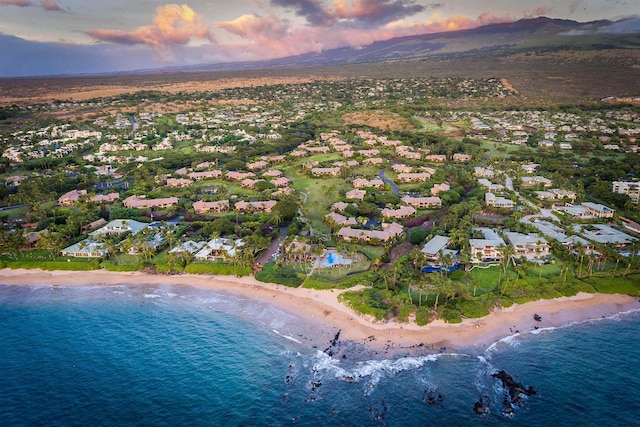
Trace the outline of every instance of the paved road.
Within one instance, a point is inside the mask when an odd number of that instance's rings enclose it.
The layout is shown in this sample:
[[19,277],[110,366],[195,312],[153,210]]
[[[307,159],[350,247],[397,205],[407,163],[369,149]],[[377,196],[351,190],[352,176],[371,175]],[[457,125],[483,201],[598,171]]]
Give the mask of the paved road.
[[263,252],[258,258],[256,262],[258,264],[264,264],[273,261],[273,256],[278,250],[282,242],[286,237],[287,231],[289,226],[280,228],[279,236],[277,238],[273,239],[268,249]]
[[387,184],[391,186],[393,193],[393,194],[398,195],[400,194],[399,189],[395,183],[385,176],[386,169],[382,168],[379,173],[379,177]]

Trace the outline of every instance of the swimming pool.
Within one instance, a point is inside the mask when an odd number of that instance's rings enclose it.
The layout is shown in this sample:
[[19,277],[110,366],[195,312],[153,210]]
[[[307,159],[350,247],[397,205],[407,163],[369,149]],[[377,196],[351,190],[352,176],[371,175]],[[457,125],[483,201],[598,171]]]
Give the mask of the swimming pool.
[[325,252],[325,254],[321,258],[317,267],[322,268],[329,267],[333,267],[339,265],[350,265],[353,261],[350,259],[344,257],[338,253],[330,250]]

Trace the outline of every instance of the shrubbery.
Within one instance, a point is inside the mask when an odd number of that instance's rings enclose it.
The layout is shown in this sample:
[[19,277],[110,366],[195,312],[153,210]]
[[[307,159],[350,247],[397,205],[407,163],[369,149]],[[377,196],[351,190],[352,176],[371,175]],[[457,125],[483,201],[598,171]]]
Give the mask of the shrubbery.
[[298,287],[302,283],[303,279],[292,267],[280,266],[274,263],[266,263],[261,272],[255,273],[255,278],[260,281],[263,282],[280,284],[291,287]]
[[193,274],[225,275],[247,276],[251,274],[251,270],[249,267],[235,266],[230,264],[224,263],[195,262],[186,266],[184,270],[186,273]]

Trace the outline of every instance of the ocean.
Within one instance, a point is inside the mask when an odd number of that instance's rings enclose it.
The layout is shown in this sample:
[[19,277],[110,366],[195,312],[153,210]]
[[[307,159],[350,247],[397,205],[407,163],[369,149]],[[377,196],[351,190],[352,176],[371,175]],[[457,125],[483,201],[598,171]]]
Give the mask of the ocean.
[[[376,426],[471,426],[536,425],[627,426],[640,424],[640,347],[637,334],[640,324],[638,312],[511,336],[484,349],[435,349],[433,354],[389,357],[358,354],[357,346],[345,357],[331,357],[306,341],[308,335],[332,336],[334,332],[312,331],[317,325],[302,324],[298,318],[265,304],[194,288],[163,286],[101,286],[69,287],[0,285],[0,425],[7,426],[177,426]],[[502,369],[517,382],[538,392],[522,399],[509,416],[503,413],[506,388],[492,375]],[[487,414],[475,414],[473,405],[481,399],[489,404]]]

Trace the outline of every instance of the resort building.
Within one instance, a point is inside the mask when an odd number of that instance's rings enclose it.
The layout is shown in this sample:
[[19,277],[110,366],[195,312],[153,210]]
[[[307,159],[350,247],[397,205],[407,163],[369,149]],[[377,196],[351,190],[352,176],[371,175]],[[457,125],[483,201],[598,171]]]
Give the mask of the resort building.
[[168,178],[166,184],[169,187],[185,187],[189,186],[194,183],[193,182],[192,180],[183,178]]
[[333,167],[331,168],[313,168],[312,167],[311,172],[313,176],[339,176],[340,174],[341,169],[338,167]]
[[425,256],[426,260],[430,262],[438,262],[440,252],[448,246],[450,242],[450,238],[445,236],[437,235],[430,240],[422,247],[421,251]]
[[146,196],[140,196],[134,195],[127,198],[123,201],[124,206],[131,209],[165,209],[174,206],[178,205],[178,198],[174,197],[155,199],[146,199]]
[[90,201],[94,202],[95,203],[112,203],[120,199],[120,197],[119,193],[108,193],[110,194],[102,195],[94,195],[90,197]]
[[442,206],[442,201],[439,197],[435,196],[429,197],[419,197],[405,196],[401,198],[402,202],[417,209],[438,208]]
[[383,230],[372,230],[354,229],[350,227],[345,227],[339,230],[337,236],[348,242],[354,241],[367,242],[386,242],[394,239],[402,234],[404,230],[403,226],[394,222],[390,224],[383,223],[382,226]]
[[242,201],[235,203],[234,207],[236,211],[243,213],[248,212],[263,212],[270,213],[277,203],[277,201],[273,200],[267,201],[256,201],[250,202]]
[[369,180],[361,178],[357,178],[353,180],[353,186],[356,188],[363,188],[367,187],[378,188],[383,188],[384,186],[384,182],[380,179],[375,179]]
[[614,181],[612,184],[612,192],[620,194],[625,194],[634,202],[632,203],[638,204],[640,200],[640,182],[633,182]]
[[252,172],[246,172],[228,171],[225,176],[228,181],[242,181],[249,178],[255,177],[255,174]]
[[116,219],[118,220],[113,220],[108,223],[101,228],[91,233],[94,236],[101,235],[120,234],[128,232],[132,234],[136,234],[144,229],[149,226],[149,224],[129,219]]
[[418,182],[425,182],[429,180],[432,174],[424,172],[417,172],[413,173],[398,173],[398,180],[403,183]]
[[505,188],[502,184],[495,184],[485,178],[481,178],[477,180],[479,181],[478,182],[481,187],[487,191],[492,192],[502,192],[506,189]]
[[354,189],[349,191],[346,194],[346,198],[348,199],[363,200],[366,194],[366,190]]
[[78,202],[81,197],[87,194],[87,190],[71,190],[58,198],[58,206],[69,206],[73,205]]
[[504,240],[500,237],[496,231],[485,228],[478,228],[483,233],[484,237],[483,239],[469,239],[472,260],[476,262],[482,262],[499,261],[503,258],[502,249],[505,245]]
[[592,224],[588,225],[582,224],[580,225],[575,225],[578,232],[585,238],[591,241],[602,244],[609,244],[618,247],[623,247],[632,243],[638,240],[637,238],[615,229],[609,225],[599,224]]
[[588,214],[598,218],[613,218],[615,210],[603,205],[595,203],[587,202],[580,204],[587,209]]
[[512,208],[516,205],[512,200],[501,197],[489,192],[485,194],[485,201],[486,205],[490,207],[503,208]]
[[385,208],[381,210],[381,214],[383,217],[390,218],[401,219],[410,217],[416,214],[416,209],[411,206],[404,206],[397,209],[393,209]]
[[204,214],[212,212],[216,213],[226,211],[229,209],[229,200],[222,200],[220,201],[208,202],[202,201],[198,201],[193,204],[194,211],[198,214]]
[[357,225],[357,220],[352,217],[347,217],[337,213],[333,212],[327,214],[323,217],[324,221],[333,224],[340,226],[344,226]]
[[246,165],[248,170],[254,171],[261,170],[267,168],[269,165],[269,163],[265,161],[261,160],[253,163],[247,163]]
[[430,191],[432,196],[436,196],[441,192],[445,192],[450,190],[451,188],[449,184],[445,183],[440,183],[442,184],[436,184],[432,187]]
[[189,173],[188,176],[190,178],[197,181],[206,180],[216,179],[220,179],[224,176],[221,170],[210,170],[212,171],[193,172]]
[[471,160],[471,156],[467,154],[460,153],[456,153],[454,154],[453,155],[453,161],[456,162],[467,162]]
[[492,169],[480,167],[474,167],[474,176],[478,177],[479,178],[485,178],[489,179],[494,178],[495,174],[495,173]]
[[177,254],[177,255],[189,253],[189,254],[194,255],[202,249],[207,243],[203,241],[199,242],[196,242],[192,240],[188,240],[168,251],[169,254]]
[[435,155],[428,155],[424,158],[427,160],[433,162],[437,162],[442,163],[446,162],[446,155],[437,155],[433,154]]
[[540,259],[548,256],[550,252],[550,247],[546,239],[543,237],[533,233],[527,234],[512,232],[505,232],[504,234],[508,241],[514,249],[514,255],[517,257],[524,257],[528,259]]
[[522,186],[526,187],[530,187],[535,186],[540,184],[546,187],[550,187],[553,185],[553,181],[549,179],[545,178],[541,176],[522,176],[521,179]]
[[85,239],[62,250],[61,253],[62,256],[74,257],[89,258],[100,258],[105,256],[107,251],[102,243],[95,241],[91,239]]
[[244,245],[244,242],[240,239],[233,240],[229,239],[217,238],[206,243],[195,255],[194,258],[201,261],[229,260],[233,258],[240,247]]

